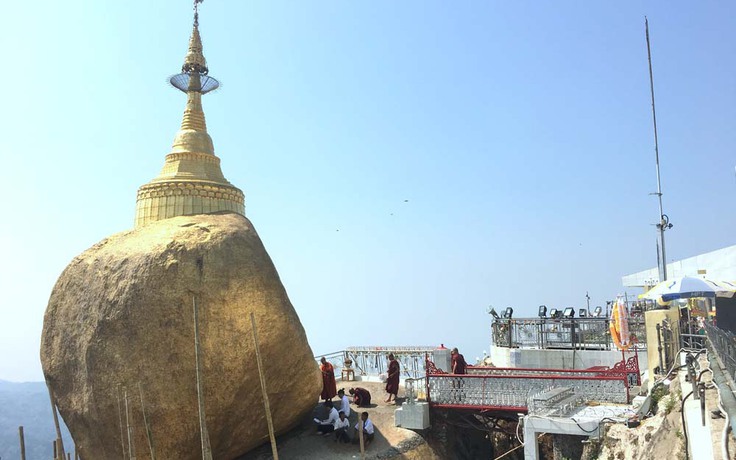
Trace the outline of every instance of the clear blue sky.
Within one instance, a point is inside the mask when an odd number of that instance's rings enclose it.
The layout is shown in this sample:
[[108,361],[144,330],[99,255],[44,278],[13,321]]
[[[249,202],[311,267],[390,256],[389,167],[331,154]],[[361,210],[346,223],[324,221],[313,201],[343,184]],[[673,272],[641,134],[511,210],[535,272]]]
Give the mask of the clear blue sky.
[[[488,306],[514,306],[518,315],[535,313],[537,306],[584,306],[586,290],[596,306],[624,291],[620,276],[655,266],[657,200],[648,194],[656,189],[644,23],[647,14],[652,36],[665,211],[676,225],[667,235],[668,259],[678,259],[735,244],[736,86],[736,5],[732,2],[588,2],[394,1],[344,2],[207,0],[201,7],[200,25],[211,74],[225,83],[220,91],[203,98],[209,128],[226,177],[246,193],[246,210],[273,259],[317,355],[356,345],[457,345],[471,360],[490,347]],[[43,313],[55,280],[72,258],[104,237],[132,227],[136,190],[159,172],[180,122],[186,98],[165,83],[181,67],[191,26],[191,1],[147,1],[6,1],[0,35],[7,84],[0,113],[3,199],[0,322],[0,380],[42,380],[38,355]]]

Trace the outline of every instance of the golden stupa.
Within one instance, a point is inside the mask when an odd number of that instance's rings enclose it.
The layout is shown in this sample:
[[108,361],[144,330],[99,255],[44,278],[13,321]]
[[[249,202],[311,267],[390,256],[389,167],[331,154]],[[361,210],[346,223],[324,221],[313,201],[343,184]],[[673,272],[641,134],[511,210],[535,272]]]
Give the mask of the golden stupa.
[[166,156],[164,165],[158,176],[140,187],[137,194],[135,226],[139,227],[152,222],[177,216],[209,213],[221,211],[231,211],[245,216],[244,193],[225,179],[220,167],[220,159],[215,155],[212,140],[207,131],[201,100],[202,95],[217,88],[219,84],[216,79],[209,76],[198,27],[198,17],[196,13],[187,53],[181,73],[170,78],[171,84],[187,94],[187,102],[180,130],[176,133],[171,152]]

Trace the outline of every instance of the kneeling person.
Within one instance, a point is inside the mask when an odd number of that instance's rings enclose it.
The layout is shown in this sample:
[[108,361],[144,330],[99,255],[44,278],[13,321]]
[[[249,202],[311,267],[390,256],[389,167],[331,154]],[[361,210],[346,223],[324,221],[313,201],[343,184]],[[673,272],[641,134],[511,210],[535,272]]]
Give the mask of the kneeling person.
[[366,407],[370,406],[371,402],[371,394],[367,389],[359,387],[354,388],[350,388],[349,391],[350,394],[353,398],[353,403],[360,407]]
[[364,442],[366,445],[373,441],[374,437],[374,427],[372,422],[368,416],[368,412],[362,412],[359,420],[355,427],[356,432],[352,442],[356,443],[360,443],[360,428],[361,422],[363,427],[363,432]]

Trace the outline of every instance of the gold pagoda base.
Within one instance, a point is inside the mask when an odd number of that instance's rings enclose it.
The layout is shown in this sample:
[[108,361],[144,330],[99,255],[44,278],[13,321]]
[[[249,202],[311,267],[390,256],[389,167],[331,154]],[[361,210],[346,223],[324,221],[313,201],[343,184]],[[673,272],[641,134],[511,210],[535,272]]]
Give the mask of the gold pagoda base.
[[153,182],[140,187],[138,191],[136,206],[135,226],[139,227],[151,222],[178,216],[211,213],[221,211],[230,211],[245,216],[244,195],[241,190],[235,187],[215,183],[190,181],[184,182]]

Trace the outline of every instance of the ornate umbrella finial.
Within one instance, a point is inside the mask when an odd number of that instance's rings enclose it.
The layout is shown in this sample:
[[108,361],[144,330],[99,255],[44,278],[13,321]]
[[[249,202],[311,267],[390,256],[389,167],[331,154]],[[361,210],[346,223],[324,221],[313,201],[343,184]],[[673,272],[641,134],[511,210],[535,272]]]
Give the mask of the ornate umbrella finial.
[[207,76],[209,70],[203,52],[203,48],[201,38],[198,27],[198,6],[204,0],[194,0],[193,7],[194,12],[193,27],[188,49],[182,68],[182,72],[171,77],[170,82],[174,87],[184,92],[194,91],[204,94],[219,88],[219,82],[214,78]]

